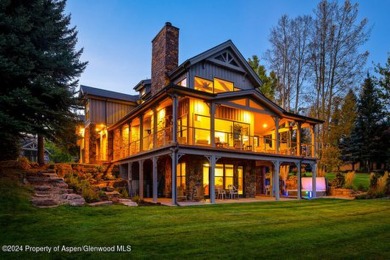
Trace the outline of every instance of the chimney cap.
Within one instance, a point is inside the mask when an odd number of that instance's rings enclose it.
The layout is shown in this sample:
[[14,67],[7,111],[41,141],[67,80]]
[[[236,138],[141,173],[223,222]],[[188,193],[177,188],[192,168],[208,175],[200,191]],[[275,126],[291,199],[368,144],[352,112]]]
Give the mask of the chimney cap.
[[166,22],[165,25],[168,26],[172,26],[171,22]]

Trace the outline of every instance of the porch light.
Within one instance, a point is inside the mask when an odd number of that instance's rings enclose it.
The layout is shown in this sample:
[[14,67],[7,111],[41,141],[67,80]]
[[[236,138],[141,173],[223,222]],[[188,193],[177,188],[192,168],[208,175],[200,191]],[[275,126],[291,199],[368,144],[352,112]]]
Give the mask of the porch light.
[[202,114],[204,114],[205,110],[204,105],[202,101],[196,101],[195,104],[195,108],[194,106],[195,112],[195,113]]
[[268,126],[265,122],[263,125],[263,128],[267,128]]
[[103,124],[98,125],[100,126],[96,126],[95,131],[96,129],[96,132],[102,131],[106,126]]
[[79,130],[79,135],[82,137],[84,137],[85,132],[85,128],[84,127],[80,127]]
[[249,112],[244,111],[243,114],[243,118],[244,122],[249,123],[251,122],[251,116]]

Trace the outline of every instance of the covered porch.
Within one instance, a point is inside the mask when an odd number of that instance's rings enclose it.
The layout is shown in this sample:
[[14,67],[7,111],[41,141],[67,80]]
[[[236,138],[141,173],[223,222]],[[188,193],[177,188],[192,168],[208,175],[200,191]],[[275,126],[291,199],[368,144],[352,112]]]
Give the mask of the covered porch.
[[[304,196],[301,185],[302,165],[310,165],[312,177],[311,197],[315,198],[317,194],[316,189],[316,159],[307,160],[302,157],[281,155],[268,156],[249,151],[239,153],[234,150],[223,151],[219,149],[203,147],[197,148],[178,145],[152,153],[142,155],[120,162],[120,175],[129,182],[129,196],[137,196],[141,199],[151,201],[155,203],[162,201],[171,200],[168,204],[175,205],[197,203],[227,203],[256,200],[283,200],[292,195],[287,192],[285,165],[291,165],[296,167],[296,190],[295,198],[300,199]],[[234,190],[234,194],[230,193]]]

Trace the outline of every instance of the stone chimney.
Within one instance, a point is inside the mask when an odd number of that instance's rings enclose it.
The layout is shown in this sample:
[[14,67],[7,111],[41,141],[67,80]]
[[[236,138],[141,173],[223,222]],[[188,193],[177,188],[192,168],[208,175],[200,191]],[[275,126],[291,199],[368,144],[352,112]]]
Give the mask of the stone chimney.
[[165,25],[152,41],[152,64],[151,87],[151,92],[152,96],[154,95],[169,83],[169,80],[167,74],[172,71],[178,67],[178,51],[179,29],[173,26],[168,21]]

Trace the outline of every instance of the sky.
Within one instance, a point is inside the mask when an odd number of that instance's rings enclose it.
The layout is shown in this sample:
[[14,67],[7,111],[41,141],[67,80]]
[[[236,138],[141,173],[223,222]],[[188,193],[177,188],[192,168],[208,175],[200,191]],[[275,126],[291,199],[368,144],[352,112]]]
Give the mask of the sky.
[[[71,24],[78,29],[78,38],[77,49],[85,48],[81,60],[90,62],[79,80],[79,84],[130,94],[136,94],[133,88],[141,80],[150,78],[151,72],[151,41],[154,37],[167,22],[180,29],[179,44],[179,64],[186,60],[223,42],[231,39],[245,58],[257,55],[261,58],[270,46],[268,39],[271,28],[276,25],[280,17],[285,14],[292,18],[301,15],[311,15],[319,1],[309,0],[68,0],[65,13],[71,15]],[[366,70],[373,74],[373,64],[380,64],[384,65],[390,52],[390,0],[360,0],[359,5],[359,21],[367,17],[371,31],[370,40],[362,47],[370,52]],[[262,64],[267,65],[264,60]]]

